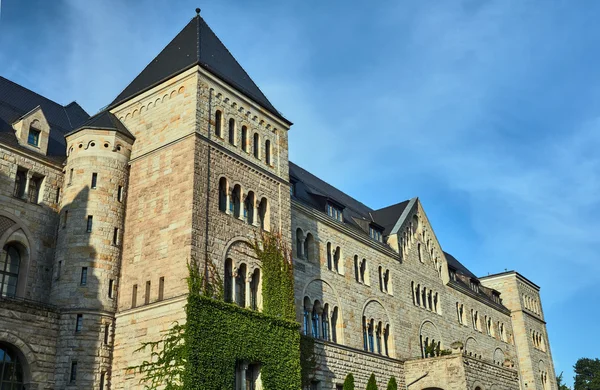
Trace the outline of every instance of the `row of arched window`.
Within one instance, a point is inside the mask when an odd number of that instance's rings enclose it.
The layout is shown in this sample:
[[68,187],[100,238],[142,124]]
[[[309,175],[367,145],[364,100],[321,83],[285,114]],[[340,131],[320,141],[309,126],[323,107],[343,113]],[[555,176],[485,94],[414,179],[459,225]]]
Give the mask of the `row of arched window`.
[[316,251],[314,238],[312,234],[307,232],[306,236],[300,227],[296,231],[296,256],[297,258],[315,262],[318,258]]
[[531,297],[525,294],[523,294],[523,299],[524,305],[526,309],[531,311],[536,314],[540,315],[541,313],[540,307],[538,302],[537,299]]
[[532,340],[534,347],[540,350],[545,352],[546,350],[544,338],[541,333],[538,332],[532,329],[531,328],[530,332]]
[[363,349],[366,351],[383,355],[390,356],[389,344],[390,334],[390,328],[389,324],[386,324],[381,321],[378,321],[372,318],[368,319],[363,315],[363,322],[362,326],[363,330]]
[[248,267],[244,262],[235,267],[232,259],[228,258],[225,262],[224,279],[224,299],[226,302],[235,303],[240,307],[249,308],[253,310],[262,310],[262,289],[260,269],[256,268],[253,272],[249,272]]
[[[502,341],[507,342],[508,339],[505,328],[504,323],[499,321],[495,324],[491,318],[486,315],[484,320],[486,327],[487,334]],[[464,304],[457,302],[456,305],[457,310],[458,322],[463,325],[466,325]],[[476,330],[481,331],[480,318],[478,311],[472,309],[471,312],[473,327]]]
[[390,270],[389,269],[385,269],[384,270],[382,266],[379,266],[378,269],[379,273],[379,277],[380,291],[385,293],[392,294],[392,287]]
[[312,337],[316,339],[320,339],[337,343],[338,341],[338,329],[339,311],[337,306],[333,306],[327,303],[323,304],[317,299],[313,304],[308,297],[304,297],[304,302],[303,325],[304,334]]
[[236,184],[231,188],[228,180],[224,177],[219,178],[219,210],[225,213],[232,215],[237,218],[243,220],[249,224],[260,227],[265,230],[269,230],[270,223],[269,218],[269,206],[267,198],[263,197],[259,202],[253,190],[244,193],[240,184]]
[[[238,141],[237,126],[234,118],[230,118],[228,122],[228,142],[232,145],[237,147]],[[223,140],[225,136],[223,129],[223,115],[220,110],[216,110],[215,115],[215,135]],[[255,132],[252,137],[252,153],[256,159],[262,159],[261,152],[261,142],[259,133]],[[241,129],[241,146],[243,151],[250,154],[250,140],[247,126],[243,125]],[[272,155],[272,148],[270,139],[265,139],[264,143],[265,163],[270,166],[273,166]]]
[[358,255],[354,255],[354,262],[355,280],[359,283],[364,284],[370,287],[370,280],[368,267],[367,260],[364,258],[360,261]]
[[413,304],[417,306],[431,311],[441,315],[441,306],[438,293],[431,290],[419,284],[415,284],[415,282],[411,282],[411,288],[413,300]]
[[327,266],[328,270],[333,271],[341,275],[341,268],[342,270],[341,263],[341,248],[338,246],[333,249],[332,245],[329,241],[327,244]]

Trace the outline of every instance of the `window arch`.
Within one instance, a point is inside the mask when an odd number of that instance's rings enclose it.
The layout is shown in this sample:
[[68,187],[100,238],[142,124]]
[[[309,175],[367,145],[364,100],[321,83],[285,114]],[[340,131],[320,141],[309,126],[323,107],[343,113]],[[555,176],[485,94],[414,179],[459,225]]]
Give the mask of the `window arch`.
[[229,208],[231,213],[236,217],[239,218],[241,217],[241,199],[242,193],[241,186],[237,183],[234,187],[231,195],[230,206]]
[[307,260],[310,261],[314,260],[314,239],[312,234],[311,233],[307,233],[304,242],[304,255]]
[[338,246],[337,246],[334,253],[333,254],[333,262],[334,270],[338,273],[340,273],[340,264],[341,252],[341,248]]
[[223,212],[227,212],[228,208],[228,185],[227,180],[225,177],[221,177],[219,181],[219,210]]
[[247,266],[243,263],[239,266],[235,280],[235,300],[237,304],[241,307],[246,307],[246,282]]
[[215,115],[215,135],[220,138],[222,138],[223,137],[222,132],[222,113],[220,110],[216,110]]
[[311,307],[312,307],[310,299],[307,297],[305,297],[304,300],[303,324],[304,334],[306,335],[310,335],[311,333],[311,319],[310,321],[311,313]]
[[332,251],[332,245],[329,241],[326,246],[327,254],[327,268],[330,270],[332,270],[333,266]]
[[360,274],[360,282],[368,285],[369,284],[368,279],[369,281],[368,269],[367,260],[363,258],[360,264],[360,270],[359,268]]
[[21,254],[18,248],[15,245],[9,244],[4,247],[0,258],[2,262],[0,262],[0,296],[8,296],[13,297],[17,295],[17,287],[19,276],[19,272],[21,265]]
[[258,133],[254,133],[253,138],[253,153],[255,158],[260,159],[260,137]]
[[359,261],[358,255],[355,255],[354,258],[354,264],[355,278],[356,282],[359,282],[360,280]]
[[248,152],[248,131],[247,126],[243,125],[241,131],[241,139],[242,149],[244,152]]
[[270,224],[269,207],[267,198],[262,198],[259,205],[259,220],[261,229],[269,231],[270,229]]
[[233,262],[231,258],[227,258],[225,262],[224,279],[224,298],[225,302],[232,302],[233,292],[233,285],[232,281],[233,277]]
[[317,300],[314,305],[313,307],[311,319],[312,323],[312,337],[316,339],[316,338],[320,338],[321,334],[321,329],[320,317],[322,310],[320,302]]
[[0,343],[0,373],[4,373],[2,379],[0,377],[2,388],[6,388],[19,389],[24,388],[25,381],[23,367],[25,366],[25,362],[20,359],[18,351],[4,343]]
[[272,164],[271,157],[272,150],[271,149],[271,141],[267,139],[265,142],[265,161],[267,165],[271,165]]
[[250,280],[250,308],[254,310],[258,310],[262,307],[261,296],[261,278],[260,271],[258,268],[253,271],[251,282]]
[[253,191],[249,191],[247,195],[246,196],[244,203],[244,220],[249,224],[254,224],[255,216],[255,196]]
[[230,118],[229,121],[229,127],[228,140],[231,145],[236,145],[236,129],[235,120],[232,118]]
[[304,247],[303,242],[304,244],[304,237],[303,232],[301,228],[297,228],[296,233],[296,254],[297,258],[303,258],[303,253]]
[[328,341],[330,341],[330,328],[329,309],[329,305],[325,303],[322,314],[322,319],[321,323],[322,327],[322,336],[323,340]]

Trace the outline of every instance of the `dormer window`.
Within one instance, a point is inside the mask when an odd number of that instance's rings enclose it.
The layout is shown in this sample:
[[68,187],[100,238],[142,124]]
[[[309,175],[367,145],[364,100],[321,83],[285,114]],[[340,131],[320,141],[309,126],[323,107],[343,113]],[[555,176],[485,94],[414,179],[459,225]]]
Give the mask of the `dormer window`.
[[477,281],[473,280],[471,280],[470,283],[470,287],[474,292],[479,293],[479,285]]
[[500,299],[500,295],[499,293],[494,291],[493,293],[492,291],[492,297],[493,301],[499,304],[500,304],[501,300]]
[[382,235],[381,231],[377,229],[372,226],[369,226],[369,236],[373,239],[379,242],[382,242]]
[[327,204],[327,214],[331,217],[341,222],[343,221],[342,217],[342,213],[341,209],[331,204]]
[[456,270],[452,269],[449,270],[450,279],[454,281],[456,281]]
[[33,127],[30,127],[28,137],[28,144],[37,147],[39,146],[39,143],[41,131]]
[[296,184],[295,182],[291,182],[290,187],[290,196],[295,197],[296,195]]

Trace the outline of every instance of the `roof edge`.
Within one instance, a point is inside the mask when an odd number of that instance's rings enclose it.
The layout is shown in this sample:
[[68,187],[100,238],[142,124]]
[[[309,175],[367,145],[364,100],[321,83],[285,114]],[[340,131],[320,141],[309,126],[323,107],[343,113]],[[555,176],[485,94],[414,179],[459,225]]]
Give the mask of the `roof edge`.
[[394,227],[390,233],[390,235],[397,234],[402,224],[402,221],[404,221],[408,215],[408,214],[415,204],[419,197],[415,197],[409,200],[409,202],[398,219]]
[[507,271],[499,273],[489,275],[482,277],[478,277],[479,280],[487,280],[497,278],[502,278],[511,276],[515,276],[522,281],[528,284],[534,288],[538,291],[540,290],[540,286],[534,283],[529,279],[524,276],[518,272],[514,270],[510,270],[512,271]]

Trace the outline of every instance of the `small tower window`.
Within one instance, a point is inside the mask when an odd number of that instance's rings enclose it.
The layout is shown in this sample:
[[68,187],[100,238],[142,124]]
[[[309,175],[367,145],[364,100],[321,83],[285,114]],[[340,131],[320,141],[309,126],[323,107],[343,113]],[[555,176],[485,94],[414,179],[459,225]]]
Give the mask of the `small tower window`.
[[265,161],[267,165],[271,165],[271,144],[270,140],[266,140],[265,143]]
[[88,268],[83,266],[81,272],[80,285],[85,286],[87,283],[87,274]]
[[97,182],[98,174],[94,172],[95,173],[92,173],[91,187],[92,189],[96,189],[97,187]]
[[218,137],[222,138],[222,112],[219,110],[217,110],[215,114],[215,135]]
[[255,158],[260,158],[260,138],[258,133],[254,133],[253,140],[253,153]]
[[241,137],[242,149],[244,152],[248,152],[248,131],[247,126],[242,126]]
[[87,217],[87,224],[86,231],[87,233],[91,233],[92,232],[93,222],[93,215],[92,217],[91,215]]
[[32,127],[31,126],[29,131],[28,138],[28,144],[34,146],[38,147],[40,138],[41,131]]
[[229,121],[229,142],[231,145],[235,145],[236,141],[235,126],[235,121],[232,117]]

